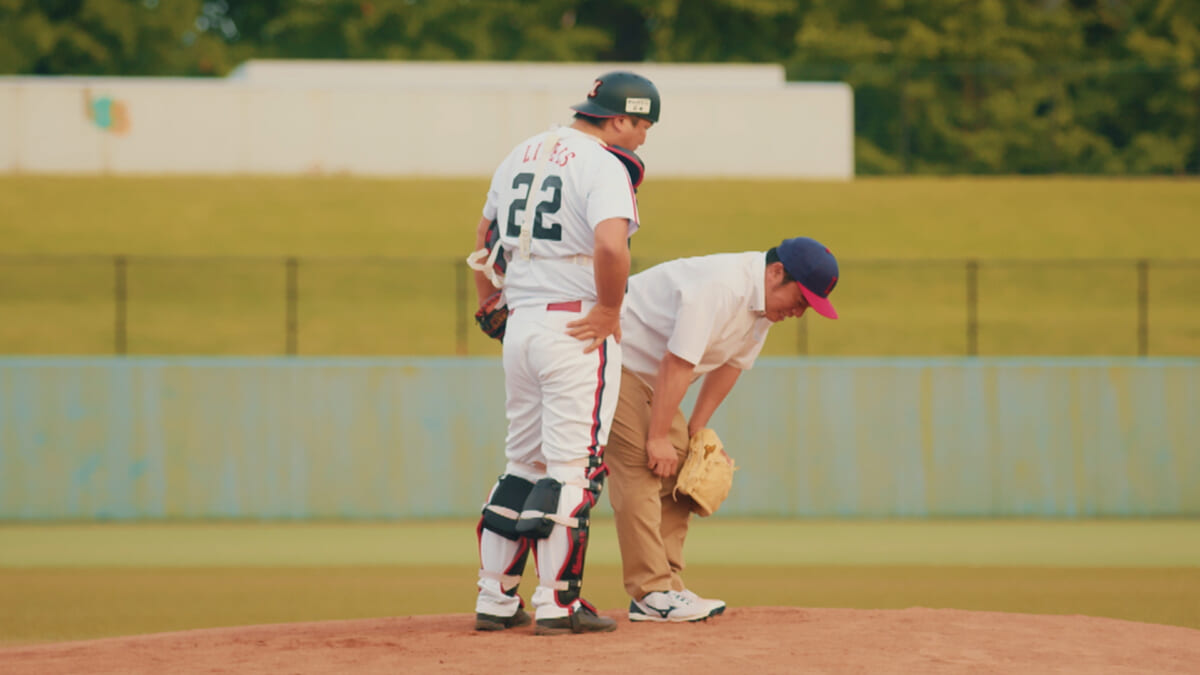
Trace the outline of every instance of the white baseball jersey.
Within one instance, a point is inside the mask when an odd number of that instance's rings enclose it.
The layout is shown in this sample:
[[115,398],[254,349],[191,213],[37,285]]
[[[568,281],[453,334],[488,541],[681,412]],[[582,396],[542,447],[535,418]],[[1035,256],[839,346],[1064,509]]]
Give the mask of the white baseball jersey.
[[745,370],[751,368],[762,348],[772,322],[765,317],[765,251],[708,255],[665,262],[630,277],[622,323],[622,355],[624,366],[652,386],[662,359],[668,351],[695,365],[695,376],[699,377],[726,364]]
[[[597,297],[591,257],[594,250],[594,232],[597,224],[611,218],[623,218],[629,221],[628,237],[639,227],[636,199],[628,173],[620,161],[607,151],[597,138],[570,127],[562,127],[535,136],[518,145],[500,165],[494,174],[483,212],[484,219],[498,220],[502,246],[509,257],[505,282],[505,296],[509,307],[514,309],[563,301],[595,301]],[[526,217],[532,230],[529,261],[517,255],[521,220]],[[543,160],[542,143],[550,133],[557,133],[559,139],[542,171],[539,165]],[[540,185],[530,187],[541,170]]]
[[[505,473],[534,483],[547,476],[562,483],[556,511],[558,518],[571,518],[592,506],[596,497],[588,488],[603,475],[602,459],[618,398],[621,361],[621,348],[611,336],[593,352],[584,354],[585,342],[567,335],[567,324],[584,316],[597,302],[593,257],[596,225],[613,217],[629,220],[627,237],[637,230],[636,198],[625,166],[595,138],[576,129],[564,127],[535,136],[518,145],[495,171],[482,216],[497,222],[508,261],[503,290],[510,310],[503,345],[507,428]],[[539,584],[532,597],[538,620],[564,617],[579,609],[578,598],[564,605],[561,578],[571,560],[583,561],[566,527],[559,523],[548,537],[535,541]],[[524,554],[523,545],[482,528],[480,532],[481,574],[476,612],[511,617],[520,599],[505,591],[505,575]],[[530,258],[520,256],[521,221],[528,219]],[[552,150],[542,147],[552,133],[559,137]]]

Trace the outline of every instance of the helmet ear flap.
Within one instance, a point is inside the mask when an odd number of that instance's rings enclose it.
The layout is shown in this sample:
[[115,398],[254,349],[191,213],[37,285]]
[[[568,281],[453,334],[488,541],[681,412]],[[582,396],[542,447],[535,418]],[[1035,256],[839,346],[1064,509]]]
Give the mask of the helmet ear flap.
[[644,177],[645,171],[645,165],[642,159],[634,152],[620,146],[612,145],[608,145],[604,147],[620,160],[625,167],[629,175],[632,186],[635,190],[639,187]]

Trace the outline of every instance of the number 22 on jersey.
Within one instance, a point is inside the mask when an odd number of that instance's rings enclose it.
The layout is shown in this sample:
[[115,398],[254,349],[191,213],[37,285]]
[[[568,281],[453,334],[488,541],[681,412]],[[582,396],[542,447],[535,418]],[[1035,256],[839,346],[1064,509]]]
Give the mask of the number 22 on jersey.
[[[559,176],[549,175],[544,178],[539,192],[550,192],[550,196],[537,203],[534,210],[535,214],[532,226],[532,237],[538,239],[560,241],[562,237],[562,226],[557,223],[543,226],[543,214],[553,215],[561,208],[562,180]],[[519,173],[513,178],[512,188],[522,191],[523,196],[513,200],[509,208],[506,232],[507,236],[520,237],[520,226],[517,221],[518,214],[524,212],[532,191],[531,187],[534,179],[534,173]]]

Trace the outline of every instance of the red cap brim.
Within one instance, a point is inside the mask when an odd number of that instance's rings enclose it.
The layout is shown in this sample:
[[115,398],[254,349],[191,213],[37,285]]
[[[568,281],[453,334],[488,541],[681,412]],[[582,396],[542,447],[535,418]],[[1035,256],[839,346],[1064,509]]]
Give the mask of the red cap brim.
[[796,283],[800,288],[810,307],[821,315],[831,319],[837,319],[838,315],[835,309],[827,298],[823,298],[815,294],[798,282]]

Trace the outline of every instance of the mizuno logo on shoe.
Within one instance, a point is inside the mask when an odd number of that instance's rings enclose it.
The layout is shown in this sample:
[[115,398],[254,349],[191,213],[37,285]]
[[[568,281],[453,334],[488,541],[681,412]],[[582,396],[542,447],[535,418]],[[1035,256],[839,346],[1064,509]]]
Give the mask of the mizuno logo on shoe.
[[696,603],[689,596],[673,591],[649,593],[639,601],[631,599],[629,611],[630,621],[678,622],[697,621],[703,620],[712,615],[709,608]]
[[667,618],[670,614],[673,608],[674,607],[667,607],[662,609],[647,605],[647,608],[656,612],[660,617]]

